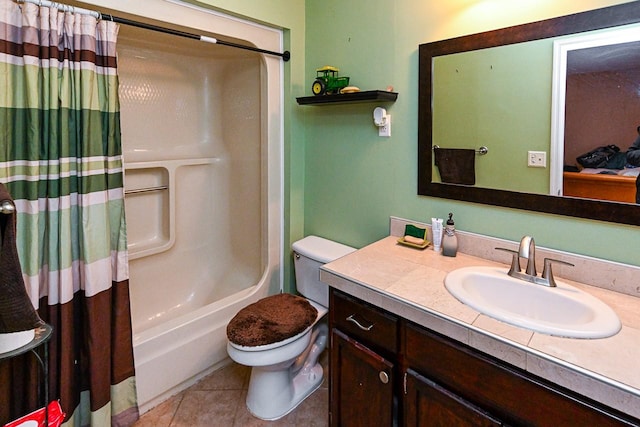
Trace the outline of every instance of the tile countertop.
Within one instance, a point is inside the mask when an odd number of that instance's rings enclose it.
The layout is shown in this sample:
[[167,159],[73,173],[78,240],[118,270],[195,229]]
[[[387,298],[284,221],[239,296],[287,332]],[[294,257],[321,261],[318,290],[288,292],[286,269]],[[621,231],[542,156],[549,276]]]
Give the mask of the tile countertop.
[[491,355],[527,371],[640,419],[640,298],[568,280],[557,274],[557,279],[587,291],[612,307],[622,322],[622,330],[612,337],[601,339],[576,339],[555,337],[513,326],[493,319],[459,302],[445,289],[443,281],[448,272],[465,266],[499,266],[508,271],[508,265],[458,252],[456,257],[444,257],[429,248],[421,251],[397,244],[397,237],[390,236],[325,265],[321,268],[320,279],[328,285]]

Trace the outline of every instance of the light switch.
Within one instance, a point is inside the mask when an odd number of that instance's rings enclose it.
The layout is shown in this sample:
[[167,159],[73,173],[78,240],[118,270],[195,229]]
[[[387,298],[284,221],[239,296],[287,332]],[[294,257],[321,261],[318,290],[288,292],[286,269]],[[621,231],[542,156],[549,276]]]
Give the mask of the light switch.
[[527,163],[528,167],[537,167],[546,168],[546,152],[542,151],[528,151],[528,161]]

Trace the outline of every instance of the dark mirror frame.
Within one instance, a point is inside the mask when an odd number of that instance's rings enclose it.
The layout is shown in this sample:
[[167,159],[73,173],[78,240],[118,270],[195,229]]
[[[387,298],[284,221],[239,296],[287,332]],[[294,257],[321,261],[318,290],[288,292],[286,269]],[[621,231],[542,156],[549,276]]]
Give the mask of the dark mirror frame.
[[434,57],[450,54],[578,33],[640,22],[640,1],[628,3],[550,19],[446,40],[419,45],[419,103],[418,126],[418,195],[429,196],[562,215],[635,225],[640,225],[640,205],[604,201],[518,192],[432,182],[432,61]]

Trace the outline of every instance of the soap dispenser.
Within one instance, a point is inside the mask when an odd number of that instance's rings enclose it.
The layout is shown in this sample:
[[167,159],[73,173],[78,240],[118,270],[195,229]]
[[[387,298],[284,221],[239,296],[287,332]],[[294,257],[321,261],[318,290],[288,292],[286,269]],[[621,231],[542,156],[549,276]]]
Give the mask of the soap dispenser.
[[453,219],[453,213],[449,213],[448,219],[446,223],[445,231],[442,242],[442,253],[444,256],[455,257],[457,252],[458,247],[458,243],[457,238],[455,231],[455,225]]

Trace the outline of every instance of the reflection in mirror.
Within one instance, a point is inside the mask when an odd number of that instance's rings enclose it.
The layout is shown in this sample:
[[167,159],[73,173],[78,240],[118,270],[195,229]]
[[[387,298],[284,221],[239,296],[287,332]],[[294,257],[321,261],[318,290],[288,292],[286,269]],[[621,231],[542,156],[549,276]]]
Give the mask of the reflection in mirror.
[[[637,25],[578,35],[554,41],[554,54],[553,109],[551,148],[551,194],[632,203],[636,202],[636,180],[640,171],[640,162],[636,162],[634,153],[627,155],[628,150],[638,136],[637,128],[640,123],[640,104],[638,100],[640,84],[640,31]],[[598,155],[587,155],[600,147],[612,147],[610,149],[598,151]],[[600,155],[606,152],[608,156]]]
[[[445,148],[474,148],[485,146],[491,151],[485,156],[477,157],[475,164],[476,186],[490,188],[544,194],[549,194],[549,168],[527,167],[527,151],[549,152],[549,147],[551,100],[552,40],[541,40],[441,56],[433,59],[433,127],[433,143]],[[434,167],[433,182],[442,182],[441,168]]]
[[[640,23],[640,9],[633,2],[620,5],[488,32],[420,45],[419,60],[418,194],[606,221],[640,225],[640,209],[636,204],[607,201],[550,195],[552,188],[550,170],[558,170],[561,176],[564,163],[564,148],[560,156],[551,148],[550,141],[552,115],[551,111],[552,77],[548,70],[544,76],[529,71],[543,63],[551,70],[553,55],[553,39],[585,32]],[[441,183],[437,167],[433,166],[433,143],[445,148],[476,148],[486,144],[490,154],[476,158],[476,186]],[[488,60],[477,59],[475,54],[495,48],[499,51],[517,50],[521,45],[528,46],[529,41],[533,49],[539,47],[546,52],[544,60],[529,61],[536,53],[517,54],[515,68],[508,68],[506,63],[496,58]],[[548,155],[546,168],[527,168],[528,151],[543,151]],[[635,126],[640,125],[640,121],[624,131],[632,133],[616,144],[625,151],[633,141]],[[535,84],[530,80],[516,80],[530,74],[548,88],[543,92],[529,91]],[[461,98],[448,106],[442,102],[451,94],[457,93]],[[480,105],[482,101],[481,111],[472,112],[466,109],[468,104]],[[490,76],[502,76],[502,82],[486,84]],[[545,113],[539,112],[536,102],[545,98]],[[510,96],[504,101],[495,101],[498,94],[506,91]],[[474,67],[479,68],[484,74],[474,76],[469,72]],[[501,113],[496,117],[490,117],[486,114],[490,109]],[[554,194],[562,194],[563,186],[556,183],[556,187]],[[507,169],[514,163],[521,169],[515,172]],[[451,143],[443,141],[449,137],[454,138]],[[564,125],[560,139],[564,142]],[[440,93],[441,84],[446,90]],[[551,166],[551,154],[554,158]]]

